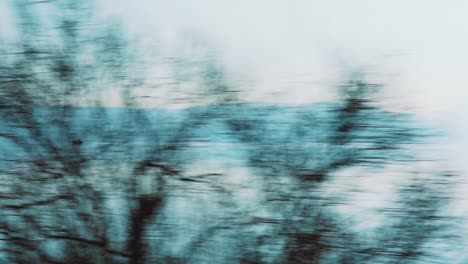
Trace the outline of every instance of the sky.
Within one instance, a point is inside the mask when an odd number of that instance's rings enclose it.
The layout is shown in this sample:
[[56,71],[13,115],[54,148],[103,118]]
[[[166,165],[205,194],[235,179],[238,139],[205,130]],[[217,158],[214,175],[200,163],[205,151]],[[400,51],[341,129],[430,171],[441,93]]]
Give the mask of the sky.
[[[248,80],[246,99],[256,101],[268,101],[284,103],[302,103],[332,100],[335,95],[333,87],[343,80],[343,73],[358,70],[366,71],[371,79],[386,85],[382,98],[388,101],[395,109],[422,114],[445,112],[466,108],[468,101],[468,75],[463,72],[468,63],[468,15],[468,2],[463,0],[391,0],[340,0],[256,0],[217,1],[213,0],[176,0],[172,1],[150,0],[96,0],[97,14],[103,20],[118,21],[141,44],[147,55],[158,53],[168,57],[193,53],[195,42],[216,55],[217,59],[233,79]],[[0,35],[9,31],[12,16],[8,0],[0,1]]]
[[104,18],[119,18],[127,29],[142,40],[149,49],[156,48],[169,54],[176,53],[188,48],[193,38],[201,39],[215,51],[224,67],[239,78],[245,78],[251,81],[249,100],[295,103],[331,100],[334,95],[332,87],[340,82],[343,72],[358,69],[368,72],[370,77],[386,85],[388,93],[384,97],[396,107],[412,112],[425,113],[448,111],[462,107],[468,103],[468,75],[464,73],[468,60],[468,15],[468,1],[399,0],[385,1],[381,0],[317,1],[306,0],[232,1],[197,0],[162,1],[156,0],[100,0],[98,6],[100,15]]

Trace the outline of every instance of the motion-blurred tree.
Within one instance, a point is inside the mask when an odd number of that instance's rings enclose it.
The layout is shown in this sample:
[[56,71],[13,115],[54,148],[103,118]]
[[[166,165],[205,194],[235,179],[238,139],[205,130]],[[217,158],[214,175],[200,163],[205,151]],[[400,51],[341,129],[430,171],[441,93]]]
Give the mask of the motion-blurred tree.
[[[189,113],[180,118],[161,114],[155,116],[140,108],[132,90],[144,84],[145,74],[134,50],[118,25],[104,25],[94,18],[91,1],[34,1],[23,0],[12,3],[16,16],[18,37],[14,42],[1,46],[0,79],[0,107],[2,158],[2,183],[1,220],[2,240],[0,257],[9,263],[115,263],[121,261],[132,263],[143,263],[145,256],[145,229],[165,203],[167,176],[177,176],[183,172],[177,154],[189,139],[191,131],[196,128],[202,113]],[[123,224],[117,224],[111,213],[111,197],[117,197],[128,216]],[[116,96],[121,98],[122,109],[107,109],[103,107],[109,99]]]
[[[270,228],[269,236],[251,242],[242,257],[245,263],[264,263],[273,254],[278,263],[421,263],[429,256],[436,257],[437,249],[429,246],[435,241],[445,240],[442,244],[450,241],[447,228],[454,224],[454,219],[444,215],[445,206],[450,198],[449,188],[453,182],[444,170],[437,169],[418,173],[411,169],[429,161],[419,158],[417,147],[429,142],[432,133],[419,128],[413,123],[410,115],[385,111],[378,107],[374,98],[377,90],[382,86],[368,83],[363,74],[354,74],[339,88],[341,103],[320,105],[320,111],[309,111],[302,107],[284,109],[280,112],[268,109],[246,119],[244,115],[230,117],[225,120],[240,141],[246,145],[249,165],[262,180],[265,195],[259,210],[269,212],[259,221],[252,221],[251,226]],[[378,228],[369,228],[364,231],[358,231],[354,214],[343,214],[341,210],[362,210],[361,206],[354,201],[355,193],[367,193],[370,186],[361,186],[356,189],[366,177],[379,177],[386,174],[396,180],[408,177],[408,183],[401,183],[400,191],[395,194],[398,198],[390,208],[381,208],[379,216],[383,218]],[[273,252],[261,250],[275,245],[277,249]],[[404,167],[399,172],[395,172],[395,166]],[[290,118],[277,118],[284,115]]]
[[[177,111],[143,109],[140,104],[140,88],[151,87],[145,78],[147,65],[143,63],[119,26],[101,24],[93,15],[92,1],[36,1],[20,0],[14,2],[17,36],[13,42],[2,42],[0,60],[0,235],[0,260],[9,263],[200,263],[218,262],[243,263],[407,263],[424,261],[451,220],[443,216],[442,209],[449,196],[443,191],[450,181],[449,173],[430,171],[422,173],[408,172],[409,179],[399,187],[398,199],[378,212],[384,219],[379,226],[364,234],[356,228],[352,217],[342,211],[353,207],[354,191],[342,185],[357,186],[365,174],[394,174],[393,166],[412,167],[421,162],[412,150],[426,134],[411,124],[409,115],[386,112],[374,105],[373,92],[378,86],[369,84],[362,76],[353,76],[339,89],[341,102],[314,108],[242,103],[239,92],[229,84],[226,74],[213,58],[197,63],[174,62],[175,82],[198,82],[196,94],[208,105]],[[213,141],[209,148],[226,139],[238,139],[240,159],[246,160],[244,168],[259,185],[251,186],[257,198],[249,201],[250,209],[240,206],[246,183],[237,184],[224,171],[213,173],[202,167],[200,175],[190,170],[196,159],[192,151],[204,140]],[[122,108],[104,107],[111,97],[118,97]],[[186,227],[172,222],[182,214],[190,220]],[[205,201],[203,212],[192,213],[198,208],[192,197]]]

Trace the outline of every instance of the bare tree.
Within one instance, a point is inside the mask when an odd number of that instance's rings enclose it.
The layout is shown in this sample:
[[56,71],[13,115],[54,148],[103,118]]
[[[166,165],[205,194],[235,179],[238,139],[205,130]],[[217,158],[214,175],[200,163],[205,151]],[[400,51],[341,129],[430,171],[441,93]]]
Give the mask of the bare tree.
[[[118,262],[145,263],[145,231],[165,203],[167,178],[182,177],[183,169],[178,156],[204,113],[188,113],[180,117],[162,114],[152,115],[149,110],[139,109],[132,89],[144,85],[144,74],[133,49],[123,35],[120,28],[114,25],[101,25],[93,18],[91,1],[62,1],[46,2],[17,1],[15,7],[19,36],[18,43],[3,46],[0,73],[1,116],[2,124],[1,142],[6,151],[2,155],[2,170],[6,171],[2,179],[2,257],[13,263],[114,263]],[[110,206],[111,197],[118,197],[127,215],[124,225],[115,225]],[[123,109],[108,109],[101,107],[106,98],[114,95],[122,97]],[[126,229],[125,235],[113,235]]]
[[[410,115],[384,111],[377,106],[374,94],[382,86],[367,83],[363,74],[354,74],[339,88],[341,103],[316,105],[316,109],[300,107],[278,110],[262,107],[250,109],[257,114],[250,116],[234,115],[226,119],[233,132],[248,150],[249,165],[262,180],[265,195],[259,207],[269,211],[268,216],[252,221],[251,226],[269,228],[267,235],[251,242],[242,255],[244,263],[265,263],[269,255],[274,255],[276,263],[402,263],[421,262],[426,255],[436,256],[430,247],[431,242],[447,239],[444,243],[448,243],[447,229],[455,223],[454,219],[444,215],[444,210],[450,195],[448,191],[453,182],[442,167],[420,173],[406,169],[428,161],[420,158],[416,151],[417,147],[428,143],[431,133],[414,125]],[[399,187],[397,205],[378,209],[383,220],[377,230],[370,228],[365,232],[373,235],[363,235],[354,227],[353,216],[340,213],[340,208],[347,207],[359,211],[360,205],[354,203],[353,198],[362,178],[387,174],[396,179],[406,177],[411,180]],[[369,186],[358,187],[363,194]],[[270,246],[277,250],[264,251]],[[397,173],[395,167],[404,167]]]
[[[0,190],[0,260],[9,263],[200,263],[215,262],[238,263],[406,263],[422,261],[429,257],[429,248],[442,238],[452,219],[443,216],[443,209],[450,196],[443,190],[452,181],[451,172],[434,170],[423,172],[404,170],[409,179],[398,186],[398,199],[378,212],[385,220],[367,236],[354,228],[353,218],[339,210],[343,205],[354,206],[350,200],[354,192],[342,184],[359,185],[362,175],[394,173],[393,166],[409,167],[424,162],[415,155],[415,146],[422,145],[428,134],[411,124],[411,116],[382,110],[374,104],[373,91],[380,86],[367,83],[363,75],[352,76],[340,88],[340,102],[301,107],[243,103],[239,89],[230,83],[223,68],[210,55],[198,61],[182,58],[169,60],[174,70],[175,87],[181,82],[197,83],[191,95],[206,104],[177,111],[142,108],[138,90],[153,86],[145,77],[145,68],[152,66],[142,62],[119,26],[99,23],[93,16],[92,1],[14,1],[18,40],[0,45],[0,167],[2,171]],[[202,167],[195,173],[196,160],[216,149],[234,148],[247,176],[242,180],[226,172],[224,167],[214,172]],[[121,108],[104,107],[108,97],[120,97]],[[242,206],[246,190],[254,193],[255,199]],[[205,149],[194,152],[200,142],[208,142]],[[190,220],[184,224],[175,223],[181,215]],[[203,208],[196,205],[195,198],[204,201]]]

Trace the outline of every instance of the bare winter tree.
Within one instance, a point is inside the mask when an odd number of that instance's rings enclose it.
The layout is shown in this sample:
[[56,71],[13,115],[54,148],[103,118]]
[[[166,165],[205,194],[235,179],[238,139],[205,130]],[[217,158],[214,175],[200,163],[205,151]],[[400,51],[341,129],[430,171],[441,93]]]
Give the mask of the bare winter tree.
[[[143,69],[119,27],[114,25],[103,25],[93,18],[91,3],[86,1],[15,1],[18,38],[15,43],[2,45],[0,73],[2,164],[2,196],[1,209],[2,251],[1,258],[10,263],[144,263],[146,254],[146,230],[164,205],[167,194],[167,178],[182,178],[183,168],[179,155],[205,112],[188,112],[181,116],[174,116],[168,113],[151,114],[149,110],[137,109],[138,105],[133,89],[144,84]],[[108,97],[120,96],[123,108],[109,109],[101,107]],[[112,216],[116,206],[120,208],[118,217]],[[112,204],[116,199],[119,205]]]
[[[427,161],[421,158],[416,149],[429,141],[430,133],[414,125],[410,115],[388,112],[377,107],[374,94],[380,86],[366,82],[364,74],[354,74],[339,88],[341,103],[316,105],[320,110],[307,111],[302,107],[276,110],[262,107],[256,109],[256,114],[245,118],[244,114],[225,119],[238,139],[246,145],[249,165],[262,180],[264,196],[260,208],[265,216],[255,217],[248,227],[268,228],[268,232],[248,241],[248,245],[240,255],[243,263],[270,263],[272,255],[275,263],[420,263],[437,258],[437,249],[430,247],[443,240],[447,243],[454,238],[447,229],[455,224],[455,219],[444,214],[450,195],[448,191],[453,183],[450,172],[440,168],[419,171],[412,169]],[[387,174],[396,179],[406,178],[397,189],[395,195],[399,198],[387,205],[382,205],[376,217],[382,217],[378,227],[358,231],[358,221],[353,213],[343,214],[343,209],[361,211],[363,206],[355,203],[353,196],[367,192],[370,186],[360,186],[366,177],[383,177]]]
[[[180,58],[167,60],[174,72],[174,90],[179,89],[182,82],[196,83],[196,90],[184,91],[186,100],[196,99],[205,104],[180,110],[147,109],[140,103],[147,97],[140,92],[155,86],[145,76],[150,65],[142,60],[118,25],[104,24],[94,17],[92,1],[33,1],[14,1],[17,38],[1,43],[0,52],[0,259],[2,263],[345,263],[421,263],[435,256],[441,243],[451,238],[448,228],[454,220],[443,214],[454,173],[439,169],[415,170],[430,161],[419,158],[415,150],[424,145],[427,134],[412,123],[411,116],[382,110],[375,104],[374,91],[380,86],[367,83],[363,75],[352,76],[339,89],[340,102],[293,107],[242,102],[241,93],[229,80],[227,74],[214,58],[206,55],[203,59]],[[394,200],[379,207],[376,213],[359,218],[352,211],[361,208],[357,201],[359,194],[369,194],[364,182],[371,177],[395,177]],[[359,229],[359,219],[372,217],[380,219],[375,227]],[[106,107],[112,97],[118,99],[120,108]],[[236,160],[236,165],[220,162],[226,156]],[[211,168],[218,161],[225,167]]]

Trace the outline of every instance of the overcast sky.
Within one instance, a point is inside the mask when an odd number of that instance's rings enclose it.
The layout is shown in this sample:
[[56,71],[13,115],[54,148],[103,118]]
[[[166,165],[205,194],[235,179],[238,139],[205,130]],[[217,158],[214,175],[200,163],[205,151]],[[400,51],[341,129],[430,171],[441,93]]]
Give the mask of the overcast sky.
[[118,17],[132,34],[138,35],[150,46],[157,42],[161,50],[172,52],[195,36],[209,44],[217,53],[225,67],[242,78],[253,80],[251,100],[272,100],[296,103],[307,101],[319,101],[331,99],[333,94],[327,87],[336,83],[341,72],[357,68],[369,71],[373,77],[387,84],[393,98],[399,98],[394,102],[405,108],[419,112],[438,112],[461,107],[468,103],[468,76],[465,72],[468,61],[468,1],[412,0],[350,0],[346,1],[330,0],[323,1],[301,0],[272,0],[256,1],[246,0],[226,1],[204,0],[165,1],[153,0],[100,0],[99,13],[105,17]]
[[[306,0],[237,0],[233,1],[205,0],[177,0],[171,1],[149,0],[98,0],[98,14],[103,18],[117,20],[151,52],[155,50],[166,54],[177,53],[189,48],[194,39],[201,41],[214,52],[222,64],[234,78],[244,78],[249,81],[249,100],[263,100],[294,103],[329,100],[333,98],[333,90],[329,88],[337,83],[342,73],[354,69],[363,69],[370,72],[371,77],[387,85],[396,107],[420,113],[440,112],[463,108],[468,102],[468,75],[464,72],[468,65],[468,1],[460,0],[390,0],[324,0],[320,1]],[[0,33],[8,32],[11,15],[8,9],[9,0],[1,0],[0,5]]]

